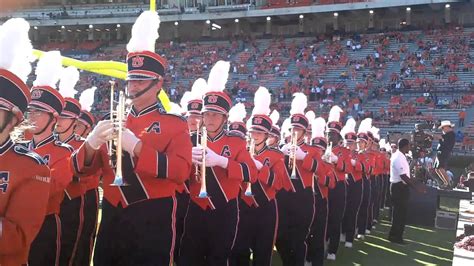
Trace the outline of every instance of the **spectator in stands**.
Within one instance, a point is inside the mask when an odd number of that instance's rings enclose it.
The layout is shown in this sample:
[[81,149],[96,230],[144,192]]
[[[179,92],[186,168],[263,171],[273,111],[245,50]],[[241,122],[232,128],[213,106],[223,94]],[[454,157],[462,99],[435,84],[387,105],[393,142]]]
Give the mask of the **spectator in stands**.
[[437,155],[435,163],[435,171],[439,178],[444,182],[444,186],[449,186],[449,177],[446,171],[451,154],[455,144],[455,134],[453,130],[454,125],[449,121],[442,121],[439,127],[443,133],[442,138],[439,142],[437,150]]
[[455,138],[457,143],[463,143],[464,139],[464,133],[460,130],[458,130],[456,134],[456,137]]
[[459,127],[463,127],[464,126],[464,122],[466,114],[465,109],[464,109],[460,111],[459,114]]

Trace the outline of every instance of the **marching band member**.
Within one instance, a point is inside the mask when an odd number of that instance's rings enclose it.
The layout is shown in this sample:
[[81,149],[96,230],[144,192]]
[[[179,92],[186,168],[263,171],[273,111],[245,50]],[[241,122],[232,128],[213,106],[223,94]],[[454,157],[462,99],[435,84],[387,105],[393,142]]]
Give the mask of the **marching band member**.
[[347,176],[348,174],[347,185],[346,206],[342,223],[342,232],[343,236],[341,237],[345,242],[345,247],[352,248],[356,229],[357,215],[359,211],[362,199],[363,184],[362,180],[363,174],[363,162],[360,154],[357,153],[357,137],[355,129],[356,125],[356,121],[352,118],[349,118],[341,131],[341,135],[344,139],[344,146],[350,151],[350,164],[346,164]]
[[281,220],[276,246],[281,256],[284,265],[303,265],[307,254],[307,240],[314,217],[315,213],[313,191],[313,175],[318,163],[311,155],[307,156],[307,152],[310,146],[304,143],[306,131],[309,123],[303,112],[307,106],[307,97],[302,93],[295,93],[291,106],[291,136],[290,143],[285,144],[281,149],[285,156],[285,163],[288,171],[291,175],[292,188],[290,192],[282,191],[279,196],[278,200],[279,212]]
[[73,150],[71,146],[62,143],[56,139],[53,133],[53,129],[63,110],[65,102],[62,96],[55,88],[61,70],[62,70],[60,52],[47,52],[39,61],[36,70],[37,77],[34,83],[31,92],[32,100],[28,106],[28,117],[33,126],[29,131],[33,134],[33,139],[25,144],[29,149],[38,153],[47,163],[51,170],[51,186],[47,214],[40,232],[32,244],[29,256],[29,265],[59,265],[59,261],[62,235],[62,223],[60,219],[60,207],[64,197],[64,192],[66,188],[72,180],[73,176],[70,166],[70,157]]
[[361,163],[362,167],[360,172],[356,164],[354,174],[359,175],[361,172],[362,176],[363,184],[362,183],[363,189],[362,200],[357,217],[357,223],[358,233],[357,238],[364,239],[366,233],[369,233],[367,229],[368,221],[368,217],[369,207],[371,192],[371,182],[370,175],[372,171],[373,162],[371,161],[372,157],[369,156],[368,151],[370,143],[370,139],[368,133],[372,125],[372,120],[369,118],[365,118],[360,124],[358,130],[357,139],[358,149],[358,153],[356,161]]
[[270,118],[272,121],[272,127],[267,139],[267,146],[273,148],[279,148],[280,137],[281,135],[280,129],[278,125],[278,122],[280,118],[280,114],[277,110],[273,110],[271,114],[270,113]]
[[337,182],[335,188],[329,191],[329,199],[328,230],[327,239],[329,240],[328,253],[327,258],[330,260],[335,260],[337,251],[339,246],[341,231],[341,225],[346,205],[346,177],[349,172],[350,174],[351,160],[351,155],[349,150],[342,146],[342,140],[340,132],[342,128],[342,125],[340,121],[340,116],[343,111],[339,106],[335,105],[330,109],[326,132],[328,137],[328,141],[332,147],[333,157],[334,158],[331,162],[334,166]]
[[24,19],[14,18],[6,21],[0,28],[0,50],[2,54],[0,58],[0,193],[0,265],[7,266],[27,265],[30,246],[38,233],[45,218],[51,184],[50,171],[42,157],[19,144],[15,144],[10,135],[24,119],[24,114],[31,99],[30,91],[25,81],[31,69],[28,55],[32,53],[32,46],[28,37],[29,25]]
[[191,200],[185,220],[185,228],[180,250],[180,265],[227,265],[236,237],[239,219],[239,210],[238,199],[241,182],[254,182],[257,177],[255,164],[246,148],[246,141],[238,135],[226,132],[225,127],[232,100],[223,91],[228,78],[230,65],[228,62],[218,61],[211,70],[208,81],[208,91],[204,95],[202,112],[203,120],[201,134],[192,136],[195,144],[199,139],[200,145],[193,147],[193,162],[200,171],[193,172],[190,181],[190,194]]
[[334,160],[334,155],[329,156],[325,156],[327,145],[327,140],[325,134],[326,122],[322,117],[318,117],[311,122],[312,126],[312,144],[311,148],[313,156],[313,159],[317,161],[317,166],[314,171],[315,178],[314,183],[314,197],[316,213],[314,221],[312,225],[309,240],[309,252],[306,259],[313,265],[323,265],[325,256],[325,247],[327,230],[328,216],[328,198],[329,190],[334,188],[336,184],[336,179],[334,171],[334,167],[331,161]]
[[273,247],[275,243],[278,226],[278,216],[276,196],[277,191],[281,189],[284,179],[288,184],[290,181],[284,162],[284,156],[278,149],[272,148],[267,146],[266,142],[272,127],[272,121],[268,115],[270,112],[271,95],[266,88],[260,87],[257,91],[254,98],[255,106],[252,113],[251,122],[249,128],[251,154],[255,154],[254,159],[258,172],[258,179],[256,183],[252,184],[251,189],[253,196],[241,195],[243,202],[240,206],[240,213],[239,230],[233,252],[233,256],[230,265],[249,265],[250,261],[250,250],[253,254],[253,264],[258,265],[271,265]]
[[375,127],[372,127],[373,140],[372,149],[375,158],[374,159],[375,163],[374,164],[374,168],[373,173],[375,178],[375,182],[376,192],[373,206],[372,211],[372,227],[375,228],[375,224],[378,223],[380,210],[381,206],[381,201],[383,197],[383,178],[382,176],[384,171],[384,167],[385,160],[384,162],[385,155],[380,149],[381,146],[379,144],[380,140],[379,129]]
[[[110,242],[100,244],[102,255],[108,259],[112,258],[112,265],[172,265],[175,239],[176,207],[176,190],[184,181],[191,171],[191,143],[186,122],[180,117],[166,113],[157,101],[156,96],[162,88],[166,65],[166,61],[154,52],[160,22],[157,12],[145,11],[139,16],[132,29],[132,37],[127,46],[128,53],[127,92],[132,104],[131,110],[126,120],[120,145],[124,151],[122,171],[124,180],[129,185],[117,187],[123,199],[113,202],[111,215],[116,205],[120,210],[114,221],[104,217],[108,221],[104,239]],[[76,172],[86,174],[93,173],[104,167],[109,168],[107,159],[102,155],[105,143],[113,139],[114,123],[110,120],[104,120],[99,122],[81,147],[73,156],[73,164]],[[104,179],[104,188],[111,183]],[[107,249],[104,245],[113,245]],[[103,194],[117,192],[114,190]]]
[[[367,150],[367,154],[371,162],[372,162],[370,170],[371,193],[370,197],[368,214],[367,221],[367,231],[368,235],[374,227],[374,220],[376,204],[378,200],[379,193],[378,178],[377,179],[378,172],[378,168],[376,163],[375,163],[378,158],[378,146],[376,142],[376,135],[378,136],[379,129],[373,126],[372,125],[367,134],[369,137],[369,144]],[[380,166],[383,164],[377,164]]]
[[[72,181],[67,187],[64,192],[64,198],[61,204],[60,214],[61,224],[61,234],[60,265],[71,265],[76,258],[75,256],[77,252],[80,237],[82,233],[84,222],[84,200],[85,188],[81,182],[79,177],[74,176]],[[61,142],[70,145],[73,149],[77,149],[82,145],[82,141],[77,140],[74,133],[76,120],[79,118],[81,111],[81,105],[74,97],[77,92],[74,87],[79,79],[79,71],[74,67],[68,67],[62,70],[59,86],[59,92],[64,98],[65,105],[57,121],[55,129],[56,139]]]
[[207,81],[202,78],[198,78],[193,84],[192,88],[190,92],[185,92],[181,100],[181,104],[182,108],[186,110],[185,116],[187,121],[190,133],[196,132],[200,126],[202,122],[202,117],[201,112],[203,104],[203,95],[207,88]]

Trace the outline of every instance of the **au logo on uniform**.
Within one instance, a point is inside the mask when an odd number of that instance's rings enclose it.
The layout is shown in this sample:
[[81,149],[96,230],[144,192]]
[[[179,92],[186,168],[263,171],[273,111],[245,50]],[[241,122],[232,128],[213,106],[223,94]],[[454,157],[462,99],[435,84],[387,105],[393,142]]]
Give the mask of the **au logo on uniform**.
[[9,182],[9,172],[5,171],[0,171],[0,191],[5,194],[8,188]]
[[147,132],[147,133],[151,133],[150,132],[154,131],[154,133],[158,134],[162,133],[161,132],[160,122],[154,122],[148,127]]
[[221,155],[221,156],[230,157],[231,155],[230,149],[229,146],[225,145],[222,150]]

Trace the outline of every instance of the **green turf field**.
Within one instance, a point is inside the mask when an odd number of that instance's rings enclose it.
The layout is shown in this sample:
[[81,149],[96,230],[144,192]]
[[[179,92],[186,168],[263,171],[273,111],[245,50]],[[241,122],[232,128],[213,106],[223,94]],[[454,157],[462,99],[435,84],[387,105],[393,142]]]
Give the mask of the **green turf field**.
[[[326,261],[325,265],[332,266],[361,265],[366,266],[391,266],[426,265],[452,265],[453,247],[455,236],[455,230],[443,230],[431,228],[407,226],[404,236],[407,244],[403,246],[392,243],[385,239],[391,226],[388,220],[382,220],[382,222],[376,225],[376,229],[363,241],[356,240],[352,249],[348,249],[341,245],[338,252],[336,261]],[[282,265],[277,254],[274,258],[273,265],[278,266]]]

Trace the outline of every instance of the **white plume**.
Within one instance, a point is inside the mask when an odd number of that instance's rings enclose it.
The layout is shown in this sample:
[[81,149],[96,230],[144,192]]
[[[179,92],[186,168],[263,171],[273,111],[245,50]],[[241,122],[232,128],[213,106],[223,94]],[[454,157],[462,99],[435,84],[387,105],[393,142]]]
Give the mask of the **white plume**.
[[316,115],[314,111],[310,110],[311,111],[306,112],[305,117],[308,119],[309,123],[313,123],[312,122],[316,117]]
[[158,32],[160,24],[160,17],[156,11],[143,11],[140,15],[135,22],[132,28],[131,35],[132,35],[127,47],[128,52],[135,52],[148,51],[155,52],[155,46],[156,40],[160,37]]
[[317,138],[323,138],[325,137],[325,133],[326,123],[325,119],[321,117],[315,118],[317,119],[312,120],[312,139]]
[[379,143],[379,147],[382,148],[386,148],[386,144],[387,144],[385,139],[380,139]]
[[59,84],[59,90],[60,94],[64,97],[68,97],[73,98],[77,92],[74,87],[76,87],[75,86],[79,80],[79,72],[77,68],[72,66],[63,69],[62,73],[61,74],[61,78]]
[[208,84],[206,92],[220,92],[224,91],[226,83],[227,83],[229,75],[230,64],[229,62],[220,60],[213,66],[209,74],[208,80],[207,84]]
[[341,129],[340,135],[344,137],[347,133],[355,133],[356,122],[353,118],[349,118],[346,122],[345,126]]
[[8,20],[2,25],[0,27],[0,50],[1,54],[0,59],[0,68],[8,70],[12,72],[26,83],[27,78],[31,71],[30,57],[32,53],[33,48],[30,40],[28,34],[30,26],[26,20],[22,18],[13,18]]
[[294,96],[291,106],[290,115],[299,114],[304,114],[304,112],[307,106],[307,98],[305,94],[301,93],[297,93],[293,94],[293,98]]
[[280,118],[280,115],[278,111],[277,110],[273,110],[271,114],[270,115],[270,119],[272,120],[273,126],[277,126],[277,124]]
[[36,75],[36,79],[33,84],[35,86],[49,86],[56,89],[56,85],[59,80],[61,73],[62,69],[61,60],[61,55],[59,51],[50,51],[45,53],[44,53],[42,57],[38,61],[35,73]]
[[172,102],[170,102],[170,109],[167,113],[178,115],[181,115],[183,111],[179,104]]
[[328,118],[328,122],[332,122],[337,121],[335,122],[340,122],[340,116],[343,111],[339,106],[335,105],[330,110]]
[[376,127],[372,126],[369,131],[371,132],[374,137],[374,138],[379,139],[380,139],[380,137],[379,133],[380,129]]
[[180,101],[180,105],[183,112],[187,112],[187,106],[190,100],[192,100],[192,96],[190,91],[185,91]]
[[243,122],[244,118],[245,120],[246,114],[245,105],[242,103],[237,103],[236,105],[231,108],[229,112],[229,116],[228,121],[232,123],[235,122]]
[[372,126],[372,119],[370,118],[365,118],[360,124],[358,129],[358,133],[368,133]]
[[202,99],[204,94],[207,90],[207,82],[206,80],[202,78],[198,78],[193,84],[192,86],[191,93],[192,100],[201,99]]
[[250,117],[246,122],[246,127],[248,131],[252,126],[252,117]]
[[92,87],[83,91],[80,96],[79,101],[81,105],[82,109],[84,109],[90,112],[94,103],[95,96],[95,92],[97,88],[96,86]]
[[269,115],[270,113],[271,95],[266,87],[259,87],[254,96],[254,107],[252,112],[252,116],[257,114],[262,115]]
[[286,137],[291,135],[291,120],[292,119],[288,118],[284,120],[281,127],[281,131],[282,139],[284,139]]

